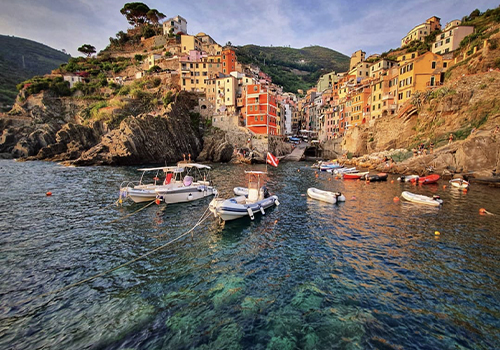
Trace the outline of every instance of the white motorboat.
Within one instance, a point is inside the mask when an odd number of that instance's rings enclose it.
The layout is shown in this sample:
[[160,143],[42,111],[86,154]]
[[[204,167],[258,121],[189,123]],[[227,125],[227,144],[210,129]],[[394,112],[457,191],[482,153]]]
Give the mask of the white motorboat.
[[355,173],[359,171],[356,168],[356,167],[347,168],[343,167],[344,168],[335,169],[334,168],[333,173],[340,175],[340,174],[347,173]]
[[469,185],[469,182],[460,178],[456,178],[449,181],[449,182],[451,185],[460,189],[468,189]]
[[416,203],[434,206],[439,206],[444,202],[439,198],[441,197],[434,195],[436,196],[431,197],[415,194],[407,191],[403,191],[401,195],[404,198],[409,201]]
[[279,205],[278,197],[275,195],[270,195],[266,187],[261,185],[261,175],[266,173],[259,171],[246,171],[249,177],[248,186],[246,189],[246,196],[243,188],[235,188],[235,193],[237,189],[242,194],[229,199],[215,198],[210,202],[209,207],[214,216],[226,221],[232,220],[248,216],[253,220],[255,213],[265,214],[265,209],[275,205]]
[[340,193],[341,192],[336,192],[326,191],[315,188],[308,188],[307,192],[308,196],[314,199],[334,204],[338,202],[343,202],[346,200],[345,196]]
[[[123,182],[120,186],[120,199],[124,199],[129,198],[136,203],[151,201],[155,200],[157,194],[156,190],[166,186],[173,187],[177,186],[179,187],[183,185],[181,176],[184,170],[184,169],[177,166],[163,166],[165,167],[145,168],[137,169],[143,172],[139,181],[131,181]],[[148,182],[150,174],[153,182]],[[159,178],[164,175],[165,176],[163,180]]]
[[397,178],[398,181],[405,182],[412,182],[416,181],[419,177],[418,175],[404,175],[402,176]]
[[211,167],[202,164],[181,162],[177,165],[179,169],[184,169],[182,181],[176,181],[173,183],[165,185],[155,189],[156,194],[158,199],[168,204],[171,203],[176,203],[187,202],[200,199],[209,196],[218,194],[215,187],[211,185],[209,174]]

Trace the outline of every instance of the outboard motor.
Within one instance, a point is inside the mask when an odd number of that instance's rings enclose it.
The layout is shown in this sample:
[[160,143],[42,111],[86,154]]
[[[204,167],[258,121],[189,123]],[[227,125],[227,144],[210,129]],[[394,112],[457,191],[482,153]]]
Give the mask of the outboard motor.
[[271,197],[270,196],[269,192],[266,186],[262,186],[260,189],[259,197],[264,199],[265,198]]

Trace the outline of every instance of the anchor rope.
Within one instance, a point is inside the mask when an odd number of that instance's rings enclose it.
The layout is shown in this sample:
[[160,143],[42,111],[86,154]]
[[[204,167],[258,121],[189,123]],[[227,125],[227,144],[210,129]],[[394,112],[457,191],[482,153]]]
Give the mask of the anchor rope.
[[[158,247],[153,249],[148,252],[126,262],[112,268],[89,277],[79,281],[52,291],[44,293],[40,295],[24,300],[13,305],[13,307],[18,306],[22,304],[28,303],[41,298],[51,295],[56,294],[91,281],[98,278],[122,268],[132,264],[133,263],[143,259],[154,253],[159,251],[174,243],[190,233],[197,227],[201,225],[204,221],[210,217],[210,214],[207,214],[210,208],[209,205],[200,218],[192,228],[177,237]],[[155,202],[153,202],[140,209],[141,210]]]

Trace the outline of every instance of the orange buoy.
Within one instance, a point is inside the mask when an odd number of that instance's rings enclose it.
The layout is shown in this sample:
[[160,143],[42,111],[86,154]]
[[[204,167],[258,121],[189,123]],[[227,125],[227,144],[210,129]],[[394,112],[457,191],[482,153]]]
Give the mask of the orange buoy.
[[486,209],[482,208],[480,208],[479,211],[480,214],[483,215],[487,213]]
[[50,191],[46,193],[46,196],[51,196],[52,195],[52,191],[51,193]]
[[446,187],[446,185],[443,185],[443,189],[447,188]]
[[440,234],[440,232],[439,231],[435,231],[434,235],[435,234],[437,236],[441,235]]
[[317,178],[320,176],[316,173],[315,176]]
[[465,193],[469,192],[468,191],[467,188],[464,188],[463,191]]
[[158,197],[155,201],[155,202],[158,206],[161,202],[159,198]]
[[394,182],[394,180],[391,180],[391,184],[395,183]]
[[393,198],[394,203],[395,202],[398,202],[399,200],[399,196],[398,198],[397,196]]
[[331,181],[331,178],[328,178],[328,181]]

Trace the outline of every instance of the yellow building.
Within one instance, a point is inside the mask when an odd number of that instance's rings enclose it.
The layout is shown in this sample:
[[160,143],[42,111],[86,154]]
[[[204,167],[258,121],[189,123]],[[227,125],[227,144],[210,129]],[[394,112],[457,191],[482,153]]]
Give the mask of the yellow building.
[[437,29],[441,29],[440,18],[434,16],[426,20],[427,21],[423,23],[416,26],[411,30],[408,33],[401,41],[401,47],[402,47],[408,44],[412,41],[416,40],[423,41],[425,37],[435,30]]
[[323,75],[318,79],[317,86],[316,85],[317,89],[318,92],[322,92],[330,88],[331,89],[333,85],[333,83],[338,81],[339,79],[336,73],[334,71]]
[[400,62],[398,82],[398,103],[401,104],[409,100],[416,91],[425,91],[426,89],[441,85],[444,80],[444,73],[446,69],[443,64],[443,57],[439,55],[429,52],[428,52],[413,59],[402,61]]
[[360,50],[358,50],[351,55],[350,63],[350,67],[349,69],[351,70],[356,67],[357,64],[361,62],[365,61],[365,57],[366,53],[364,51]]
[[205,92],[208,78],[208,64],[205,59],[201,61],[189,62],[180,62],[181,68],[181,76],[180,78],[181,90],[187,91],[198,92]]
[[193,50],[202,51],[202,43],[200,39],[198,37],[190,35],[181,35],[181,52],[186,54]]

